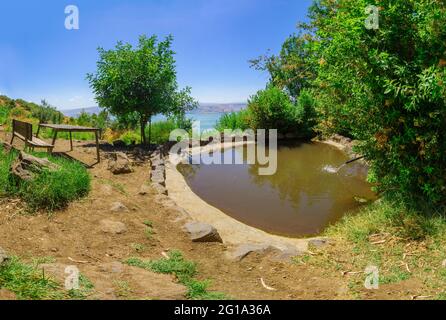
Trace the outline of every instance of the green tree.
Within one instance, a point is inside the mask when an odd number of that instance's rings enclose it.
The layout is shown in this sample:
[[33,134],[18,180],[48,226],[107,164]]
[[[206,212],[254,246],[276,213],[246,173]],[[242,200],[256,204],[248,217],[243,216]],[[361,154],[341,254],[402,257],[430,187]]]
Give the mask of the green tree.
[[[358,151],[365,155],[371,164],[371,170],[381,191],[400,194],[416,203],[435,207],[446,203],[446,134],[444,127],[446,119],[446,1],[416,0],[317,0],[310,11],[311,26],[320,45],[320,55],[324,61],[318,66],[318,76],[316,81],[318,105],[323,107],[322,111],[325,121],[320,128],[327,133],[346,131],[360,141]],[[379,30],[369,30],[364,25],[369,14],[365,10],[368,5],[379,6]]]
[[288,95],[280,89],[270,85],[267,89],[259,91],[248,100],[248,108],[250,116],[250,127],[254,129],[278,129],[279,132],[286,133],[294,132],[299,121],[297,118],[297,109],[290,99]]
[[119,119],[131,119],[136,117],[139,123],[143,145],[147,143],[145,126],[149,123],[149,144],[151,137],[151,118],[158,114],[177,114],[196,107],[196,103],[190,96],[190,88],[178,90],[177,77],[174,57],[174,53],[171,48],[173,37],[169,36],[163,41],[158,41],[156,36],[149,37],[141,36],[136,49],[130,44],[118,43],[114,50],[99,49],[100,58],[97,64],[96,74],[88,74],[87,77],[94,92],[99,105],[107,110]]

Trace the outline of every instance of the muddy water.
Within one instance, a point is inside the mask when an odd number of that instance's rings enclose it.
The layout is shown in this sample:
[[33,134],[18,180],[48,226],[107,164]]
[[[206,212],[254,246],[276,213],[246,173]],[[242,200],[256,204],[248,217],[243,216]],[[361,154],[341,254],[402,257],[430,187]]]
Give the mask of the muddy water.
[[[374,195],[365,179],[367,171],[361,164],[355,163],[345,167],[336,174],[326,170],[327,166],[337,167],[349,159],[347,155],[332,146],[319,143],[302,143],[304,144],[283,145],[278,147],[278,169],[276,174],[271,176],[258,176],[259,165],[242,164],[238,165],[179,165],[178,169],[185,177],[192,190],[205,201],[241,222],[274,234],[295,237],[309,236],[318,234],[331,224],[337,221],[348,211],[354,212],[360,205],[356,198],[374,199]],[[228,152],[232,157],[246,160],[246,149],[241,147],[218,152],[224,157]]]

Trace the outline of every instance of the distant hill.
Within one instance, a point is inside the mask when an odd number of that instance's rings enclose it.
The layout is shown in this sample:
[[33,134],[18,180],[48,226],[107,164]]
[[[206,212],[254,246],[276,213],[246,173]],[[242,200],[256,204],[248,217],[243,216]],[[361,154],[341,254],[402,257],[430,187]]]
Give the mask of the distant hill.
[[[239,111],[247,107],[247,103],[200,103],[198,108],[192,111],[191,113],[225,113],[230,112]],[[93,114],[95,113],[97,114],[102,110],[98,107],[87,107],[85,108],[80,108],[68,110],[64,110],[60,111],[66,116],[71,117],[78,117],[83,111],[89,114]]]

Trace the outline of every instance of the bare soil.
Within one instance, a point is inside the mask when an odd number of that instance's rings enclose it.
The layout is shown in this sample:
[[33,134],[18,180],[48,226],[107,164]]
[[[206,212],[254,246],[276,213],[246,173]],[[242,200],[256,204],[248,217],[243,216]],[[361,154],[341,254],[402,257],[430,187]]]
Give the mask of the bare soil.
[[[95,286],[96,290],[90,299],[140,299],[177,298],[179,288],[165,283],[175,284],[176,280],[170,276],[166,276],[165,281],[143,281],[150,278],[146,271],[133,268],[118,271],[121,262],[133,256],[143,259],[160,259],[163,253],[173,249],[181,250],[187,259],[197,262],[200,279],[212,280],[211,290],[222,292],[235,299],[351,299],[356,298],[349,291],[347,278],[341,272],[327,273],[323,267],[315,267],[301,263],[277,262],[267,255],[253,254],[239,262],[228,260],[225,254],[227,247],[223,244],[193,244],[182,230],[183,222],[178,211],[166,205],[166,201],[153,191],[143,196],[139,194],[141,186],[148,183],[150,175],[150,167],[147,160],[134,166],[134,172],[126,175],[114,175],[108,171],[104,152],[101,152],[103,161],[89,170],[92,177],[92,190],[88,197],[73,203],[66,210],[50,213],[43,212],[33,215],[26,214],[23,203],[16,199],[0,199],[0,245],[10,254],[26,259],[41,257],[53,257],[58,265],[76,265]],[[95,163],[95,148],[91,143],[76,141],[71,156],[87,163]],[[125,224],[127,231],[121,234],[103,233],[99,222],[104,218]],[[364,293],[364,298],[378,298],[389,297],[388,291],[392,292],[391,297],[395,298],[400,290],[405,291],[407,283],[396,288],[380,289],[381,293]],[[128,212],[112,212],[111,208],[115,202],[120,202],[128,208]],[[58,140],[56,151],[70,150],[68,141]],[[146,233],[146,221],[153,222],[154,234],[149,238]],[[261,279],[269,286],[276,290],[268,290],[261,284]],[[3,132],[0,140],[9,141]]]

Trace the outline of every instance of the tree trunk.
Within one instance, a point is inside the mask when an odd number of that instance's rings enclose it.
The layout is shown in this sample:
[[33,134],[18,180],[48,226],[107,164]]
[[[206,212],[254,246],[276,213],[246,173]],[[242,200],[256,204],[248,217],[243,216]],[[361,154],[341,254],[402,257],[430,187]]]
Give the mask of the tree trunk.
[[151,144],[152,128],[152,118],[150,115],[149,120],[149,137],[148,142],[149,140],[149,145]]
[[141,137],[141,141],[142,145],[146,145],[147,143],[145,132],[146,124],[147,122],[144,116],[141,116],[140,123]]

